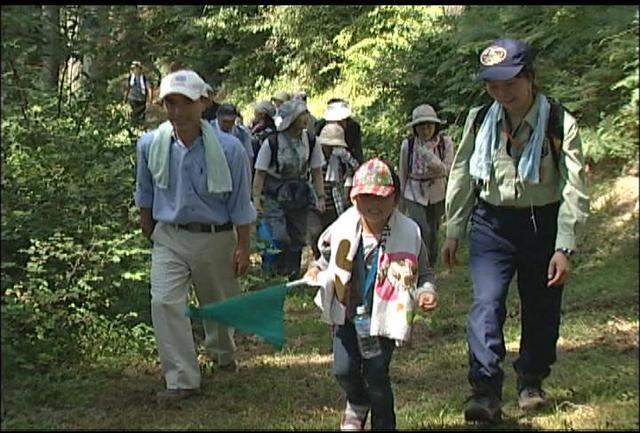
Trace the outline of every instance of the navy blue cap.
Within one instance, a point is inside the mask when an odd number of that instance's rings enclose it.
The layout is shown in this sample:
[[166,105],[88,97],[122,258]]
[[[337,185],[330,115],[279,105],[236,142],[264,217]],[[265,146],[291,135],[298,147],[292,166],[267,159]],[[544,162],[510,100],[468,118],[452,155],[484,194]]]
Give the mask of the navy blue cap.
[[490,46],[484,49],[480,56],[480,61],[481,65],[478,74],[478,79],[485,80],[507,80],[516,76],[526,66],[532,64],[533,60],[533,54],[531,46],[523,41],[506,38],[494,40]]

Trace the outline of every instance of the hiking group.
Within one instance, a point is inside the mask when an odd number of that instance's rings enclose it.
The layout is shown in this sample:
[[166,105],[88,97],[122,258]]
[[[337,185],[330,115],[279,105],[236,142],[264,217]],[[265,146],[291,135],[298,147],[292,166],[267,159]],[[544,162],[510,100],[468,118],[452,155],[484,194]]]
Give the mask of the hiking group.
[[[453,270],[460,241],[468,239],[473,299],[467,316],[468,380],[472,391],[463,412],[467,421],[496,422],[502,417],[505,346],[504,336],[507,290],[516,272],[520,300],[521,334],[518,358],[513,364],[517,379],[518,403],[523,410],[538,409],[548,400],[541,385],[556,359],[563,288],[568,279],[589,205],[581,143],[575,117],[536,88],[532,46],[522,41],[503,38],[495,40],[481,52],[478,76],[493,102],[470,109],[458,146],[443,130],[446,123],[430,103],[416,105],[406,126],[409,136],[400,142],[398,175],[391,163],[376,157],[364,159],[361,128],[345,99],[330,99],[320,120],[308,111],[306,92],[280,93],[254,104],[254,119],[245,127],[234,104],[214,101],[213,90],[194,70],[177,69],[162,78],[158,94],[169,119],[138,139],[135,202],[140,211],[142,232],[152,244],[150,281],[152,322],[166,387],[156,395],[159,401],[175,401],[200,394],[201,372],[190,319],[184,314],[191,285],[200,305],[222,301],[241,292],[239,278],[249,269],[252,229],[258,233],[263,272],[319,287],[315,299],[322,320],[331,326],[333,361],[332,372],[347,401],[339,425],[341,430],[363,430],[370,414],[371,430],[396,430],[396,419],[389,367],[394,350],[410,339],[412,318],[418,310],[433,311],[438,304],[434,267],[439,260]],[[222,371],[237,371],[234,329],[205,319],[203,345],[210,359]],[[303,248],[312,248],[313,258],[306,269],[301,269]],[[139,107],[139,93],[130,91],[125,99]],[[443,218],[447,225],[442,248],[438,242]],[[139,74],[129,80],[132,88],[140,85]]]

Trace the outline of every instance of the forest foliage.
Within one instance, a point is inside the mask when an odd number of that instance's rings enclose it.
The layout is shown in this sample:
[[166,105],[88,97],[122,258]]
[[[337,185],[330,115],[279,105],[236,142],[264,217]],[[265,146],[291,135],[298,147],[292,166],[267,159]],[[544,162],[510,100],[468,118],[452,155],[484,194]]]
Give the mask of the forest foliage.
[[133,198],[136,140],[141,131],[129,125],[121,89],[131,60],[142,60],[156,86],[173,61],[191,67],[218,88],[219,95],[250,113],[250,102],[268,97],[278,90],[307,90],[311,112],[319,118],[328,99],[338,96],[347,99],[363,128],[365,153],[397,161],[399,144],[412,108],[421,103],[432,103],[447,122],[447,133],[458,140],[468,109],[486,101],[483,86],[474,79],[479,51],[496,37],[506,36],[528,40],[537,50],[537,79],[540,90],[559,99],[579,119],[585,154],[593,162],[609,161],[621,169],[638,156],[638,8],[630,6],[401,6],[379,5],[341,6],[126,6],[2,5],[2,327],[3,369],[18,366],[32,370],[64,359],[90,362],[113,355],[154,350],[147,305],[136,301],[147,288],[148,246],[139,234]]

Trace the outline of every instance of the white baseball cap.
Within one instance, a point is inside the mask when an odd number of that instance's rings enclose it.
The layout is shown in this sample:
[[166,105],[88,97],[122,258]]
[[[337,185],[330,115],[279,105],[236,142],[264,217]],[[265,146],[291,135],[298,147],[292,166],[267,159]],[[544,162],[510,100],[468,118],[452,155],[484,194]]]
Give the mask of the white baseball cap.
[[194,101],[207,94],[206,85],[205,81],[195,72],[190,70],[180,70],[169,74],[162,79],[160,87],[160,99],[162,99],[169,94],[175,93],[183,95]]

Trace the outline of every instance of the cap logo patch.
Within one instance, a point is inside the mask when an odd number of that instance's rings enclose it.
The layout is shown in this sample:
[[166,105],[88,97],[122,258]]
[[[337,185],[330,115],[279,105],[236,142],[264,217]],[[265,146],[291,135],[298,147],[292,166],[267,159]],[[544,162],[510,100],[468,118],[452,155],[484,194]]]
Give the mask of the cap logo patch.
[[500,63],[505,60],[507,56],[507,52],[505,48],[498,46],[490,46],[483,51],[480,56],[480,61],[482,65],[487,66],[492,66]]

